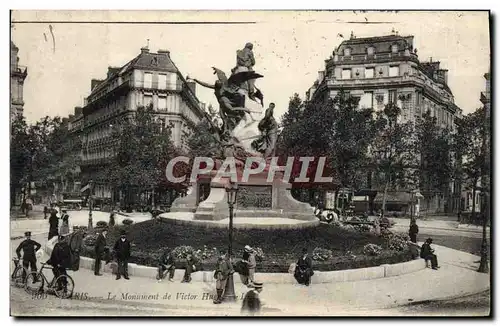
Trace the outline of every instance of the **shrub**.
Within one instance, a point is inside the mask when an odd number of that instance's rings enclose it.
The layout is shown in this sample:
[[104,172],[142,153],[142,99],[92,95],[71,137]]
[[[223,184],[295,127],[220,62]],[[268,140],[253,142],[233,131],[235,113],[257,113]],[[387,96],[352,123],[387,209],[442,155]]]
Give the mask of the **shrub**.
[[188,254],[195,255],[195,251],[193,247],[189,246],[177,246],[179,247],[175,247],[172,251],[172,255],[178,259],[186,259],[188,255]]
[[358,225],[354,225],[354,229],[358,232],[363,233],[370,232],[372,228],[372,226],[364,224],[360,224]]
[[121,222],[125,225],[129,225],[133,224],[133,220],[129,219],[125,219]]
[[195,253],[196,256],[203,260],[208,259],[216,255],[217,254],[217,250],[214,246],[214,248],[210,248],[204,244],[203,249],[198,249]]
[[86,246],[94,246],[97,239],[97,234],[91,234],[86,236],[83,241]]
[[407,241],[408,243],[409,238],[407,235],[403,234],[393,234],[388,240],[388,247],[390,250],[399,251],[404,251],[408,250],[408,246]]
[[108,225],[108,223],[104,221],[98,221],[96,224],[96,228],[106,228]]
[[263,251],[262,248],[258,247],[256,247],[255,249],[254,247],[256,259],[260,261],[264,260],[265,256]]
[[85,232],[87,232],[88,228],[89,227],[85,226],[74,225],[73,228],[73,232],[75,232],[81,230]]
[[330,250],[318,247],[316,247],[313,251],[312,255],[312,259],[318,261],[325,261],[331,259],[333,256],[333,252]]
[[363,248],[363,253],[368,256],[379,256],[382,251],[382,247],[379,246],[375,244],[370,244],[372,243],[365,245]]

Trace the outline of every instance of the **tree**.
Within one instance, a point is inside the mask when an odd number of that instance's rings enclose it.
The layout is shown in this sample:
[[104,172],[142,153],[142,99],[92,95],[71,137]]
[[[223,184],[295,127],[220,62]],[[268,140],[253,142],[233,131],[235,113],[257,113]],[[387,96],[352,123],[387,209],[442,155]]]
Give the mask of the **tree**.
[[220,142],[218,137],[216,127],[219,123],[217,112],[213,110],[211,104],[208,107],[208,112],[202,121],[196,125],[188,139],[187,145],[188,144],[190,151],[190,155],[192,158],[197,157],[209,157],[213,158],[222,156]]
[[371,151],[371,158],[379,176],[378,180],[382,183],[384,188],[382,206],[382,215],[385,211],[388,189],[393,186],[407,187],[414,182],[413,170],[415,158],[412,150],[414,146],[411,135],[413,134],[413,126],[411,122],[400,123],[399,119],[401,114],[401,109],[394,104],[388,103],[382,112],[378,112],[375,127],[377,131],[375,138],[372,143]]
[[19,190],[28,180],[28,176],[30,172],[32,147],[31,149],[30,147],[33,142],[29,133],[27,124],[24,117],[19,115],[12,123],[11,128],[10,151],[10,180],[11,206],[15,205],[16,196]]
[[98,177],[106,182],[128,194],[134,188],[140,193],[147,190],[155,190],[156,188],[164,185],[166,181],[165,168],[169,160],[175,156],[180,154],[180,150],[174,147],[171,141],[171,135],[170,128],[165,128],[156,122],[155,116],[153,107],[139,107],[133,116],[127,118],[119,125],[114,129],[113,138],[117,140],[115,149],[116,155],[109,165],[104,169]]
[[452,177],[453,171],[451,156],[452,154],[452,139],[448,129],[444,129],[437,125],[437,119],[431,116],[430,112],[426,112],[417,122],[415,127],[416,141],[416,151],[420,157],[420,161],[418,173],[419,175],[419,188],[423,190],[444,192],[448,194],[449,186]]

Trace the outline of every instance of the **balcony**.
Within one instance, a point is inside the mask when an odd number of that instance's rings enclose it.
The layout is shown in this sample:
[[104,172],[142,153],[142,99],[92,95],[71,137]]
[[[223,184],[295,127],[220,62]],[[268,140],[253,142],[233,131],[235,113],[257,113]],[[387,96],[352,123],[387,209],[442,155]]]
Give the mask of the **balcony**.
[[337,56],[331,61],[329,61],[330,65],[332,64],[345,64],[368,63],[379,63],[395,61],[409,60],[414,62],[419,63],[418,56],[413,53],[408,53],[400,52],[398,53],[383,53],[370,55],[366,54],[355,55],[343,56]]

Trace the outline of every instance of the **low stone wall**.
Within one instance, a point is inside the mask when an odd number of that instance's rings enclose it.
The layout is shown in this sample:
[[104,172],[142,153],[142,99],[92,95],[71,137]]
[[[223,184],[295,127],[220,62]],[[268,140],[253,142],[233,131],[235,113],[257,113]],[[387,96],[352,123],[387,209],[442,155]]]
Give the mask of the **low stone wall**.
[[[310,282],[317,284],[325,283],[359,281],[397,276],[416,272],[426,268],[424,259],[418,259],[402,263],[394,264],[388,264],[375,267],[325,272],[317,271],[316,270]],[[292,284],[296,283],[293,275],[288,273],[256,273],[255,278],[261,282],[275,284]],[[157,268],[128,263],[129,276],[137,276],[151,278],[155,278],[157,274]],[[200,271],[192,273],[191,277],[194,282],[214,282],[213,271]],[[80,269],[86,269],[93,270],[94,266],[94,259],[86,257],[80,257]],[[49,257],[58,237],[54,237],[45,244],[45,250]],[[174,280],[181,281],[184,274],[184,269],[176,269]],[[102,271],[108,273],[113,273],[110,265],[103,265]],[[239,276],[236,272],[233,278],[238,282]]]
[[[299,229],[313,227],[319,225],[321,221],[317,220],[307,221],[291,224],[267,224],[237,223],[233,224],[233,228],[238,229],[277,229],[281,230],[292,229]],[[213,222],[206,220],[185,220],[165,218],[163,216],[162,218],[167,220],[171,223],[182,225],[193,225],[204,226],[208,228],[218,228],[227,229],[229,225],[221,223]]]

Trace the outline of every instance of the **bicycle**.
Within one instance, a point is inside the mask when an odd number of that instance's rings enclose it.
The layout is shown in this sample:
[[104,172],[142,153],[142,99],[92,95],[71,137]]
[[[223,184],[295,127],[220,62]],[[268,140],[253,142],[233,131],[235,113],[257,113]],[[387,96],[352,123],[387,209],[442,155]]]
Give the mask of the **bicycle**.
[[[44,262],[38,272],[32,272],[28,275],[26,279],[25,290],[30,294],[36,294],[44,292],[44,286],[46,282],[48,285],[48,292],[54,292],[56,296],[62,299],[66,299],[72,297],[73,292],[74,288],[74,282],[72,278],[68,275],[60,275],[56,278],[53,278],[50,283],[43,273],[43,269],[51,269]],[[36,283],[40,283],[39,287]]]
[[28,274],[26,268],[21,264],[20,263],[20,259],[16,258],[13,258],[13,263],[14,261],[15,268],[11,276],[11,280],[16,287],[20,287],[21,288],[25,286],[25,282]]

